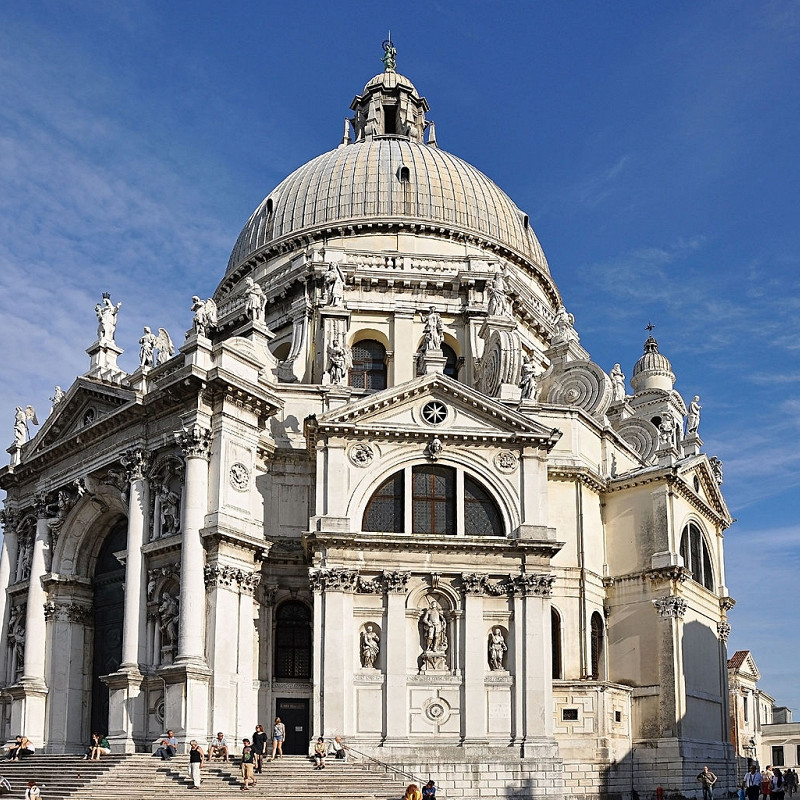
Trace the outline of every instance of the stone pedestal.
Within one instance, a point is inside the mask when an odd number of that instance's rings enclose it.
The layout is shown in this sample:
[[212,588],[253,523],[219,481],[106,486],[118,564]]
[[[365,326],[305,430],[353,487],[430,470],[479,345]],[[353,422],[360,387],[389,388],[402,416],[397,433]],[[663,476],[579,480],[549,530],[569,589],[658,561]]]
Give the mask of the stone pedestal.
[[686,435],[686,437],[680,442],[684,457],[691,456],[695,456],[700,454],[702,449],[703,443],[697,433],[693,432]]
[[421,368],[421,372],[426,375],[433,374],[443,374],[447,359],[444,355],[442,349],[430,349],[421,351],[419,357],[419,361]]
[[108,738],[113,752],[132,753],[136,751],[136,732],[144,730],[144,697],[141,690],[143,677],[137,667],[120,670],[104,677],[103,681],[109,688],[109,698]]
[[124,351],[115,344],[107,342],[101,343],[96,341],[85,351],[90,357],[90,368],[86,376],[113,383],[120,384],[127,374],[117,366],[117,359]]
[[11,686],[4,690],[12,699],[12,706],[10,732],[24,732],[37,748],[41,748],[45,743],[45,722],[46,700],[49,691],[43,680],[33,679],[23,677],[18,684]]
[[662,445],[656,452],[656,458],[659,466],[673,466],[678,461],[679,455],[678,451],[674,446],[668,445],[666,446]]
[[195,738],[200,742],[207,742],[208,736],[209,687],[211,672],[208,668],[190,664],[180,665],[176,664],[161,668],[156,674],[164,680],[164,728],[173,730],[179,741],[179,748],[183,751],[188,750],[188,742]]

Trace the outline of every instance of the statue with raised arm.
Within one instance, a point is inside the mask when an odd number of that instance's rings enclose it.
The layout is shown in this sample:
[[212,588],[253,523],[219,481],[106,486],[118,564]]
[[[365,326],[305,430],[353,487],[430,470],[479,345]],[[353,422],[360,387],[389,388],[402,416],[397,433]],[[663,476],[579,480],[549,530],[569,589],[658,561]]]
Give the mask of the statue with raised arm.
[[622,371],[619,363],[615,363],[610,373],[612,384],[612,402],[619,402],[624,400],[626,395],[625,376]]
[[396,72],[396,55],[397,51],[391,39],[387,39],[383,43],[384,54],[381,60],[384,65],[384,72]]
[[498,269],[495,273],[491,282],[488,287],[487,291],[489,299],[487,312],[489,316],[508,316],[510,313],[510,303],[508,297],[506,285],[502,270]]
[[362,666],[366,668],[374,668],[380,651],[380,640],[372,625],[367,625],[365,630],[362,634],[362,643],[361,650]]
[[246,309],[249,318],[254,321],[263,322],[266,303],[267,298],[263,288],[250,277],[248,275],[246,282],[245,294],[247,298]]
[[143,329],[143,336],[139,339],[140,349],[139,355],[140,361],[140,367],[143,369],[151,368],[154,364],[154,353],[157,337],[152,333],[150,328],[146,326]]
[[118,302],[115,307],[112,303],[108,292],[104,292],[102,296],[102,302],[96,305],[95,310],[98,321],[98,329],[97,334],[100,345],[115,345],[114,339],[117,321],[117,316],[122,303]]
[[157,354],[155,363],[159,366],[169,360],[175,354],[175,347],[168,332],[163,328],[158,328],[159,333],[155,341],[155,347]]
[[18,406],[15,410],[14,425],[14,445],[21,446],[29,439],[29,435],[28,420],[35,425],[39,425],[34,408],[30,404],[24,409]]
[[338,264],[330,263],[324,275],[325,297],[325,302],[327,306],[336,307],[344,307],[344,293],[345,281],[343,272]]
[[701,408],[699,395],[695,395],[691,403],[689,404],[687,418],[687,434],[697,434],[700,422],[700,418]]
[[443,338],[443,326],[441,318],[435,306],[430,306],[428,315],[426,317],[423,331],[424,341],[424,350],[441,350]]
[[521,400],[533,399],[536,388],[536,369],[532,358],[523,354],[523,361],[521,369],[521,377],[519,387],[521,390]]
[[495,671],[504,669],[503,664],[504,653],[508,650],[501,628],[495,628],[490,636],[489,651],[489,665],[491,670]]

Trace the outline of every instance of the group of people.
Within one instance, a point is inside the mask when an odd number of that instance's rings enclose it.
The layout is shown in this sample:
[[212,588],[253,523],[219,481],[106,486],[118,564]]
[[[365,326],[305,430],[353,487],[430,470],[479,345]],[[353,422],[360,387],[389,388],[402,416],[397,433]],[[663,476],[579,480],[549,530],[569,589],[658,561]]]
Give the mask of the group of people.
[[27,737],[21,734],[16,736],[14,744],[9,747],[7,753],[7,758],[11,761],[18,761],[20,758],[32,755],[35,751],[35,747]]
[[346,748],[341,739],[341,736],[336,736],[329,748],[325,743],[324,737],[319,736],[314,746],[313,756],[315,764],[314,769],[325,769],[325,759],[327,755],[331,755],[340,760],[346,760],[347,756]]
[[768,765],[760,772],[755,765],[751,765],[742,783],[742,789],[747,800],[759,800],[759,795],[765,800],[784,800],[785,795],[788,791],[790,798],[798,788],[798,773],[792,769],[782,772],[780,768]]
[[412,783],[407,786],[403,799],[404,800],[435,800],[436,796],[436,789],[434,780],[429,780],[421,790],[417,784]]

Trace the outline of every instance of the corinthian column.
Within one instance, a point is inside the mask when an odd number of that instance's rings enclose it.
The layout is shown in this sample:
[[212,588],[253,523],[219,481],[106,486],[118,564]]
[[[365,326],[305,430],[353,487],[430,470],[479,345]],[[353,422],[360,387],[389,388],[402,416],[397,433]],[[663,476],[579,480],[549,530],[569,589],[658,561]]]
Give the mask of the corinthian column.
[[[4,533],[0,553],[0,624],[3,631],[8,631],[7,606],[7,587],[14,582],[15,575],[13,573],[16,567],[18,550],[18,540],[17,525],[19,521],[19,517],[16,511],[7,509],[0,512],[0,521],[3,525]],[[0,647],[0,676],[4,676],[6,672],[7,647]]]
[[47,573],[47,560],[46,555],[50,548],[49,514],[45,495],[38,495],[36,499],[37,523],[31,560],[30,579],[27,597],[25,649],[23,682],[37,683],[45,684],[46,623],[44,615],[44,606],[46,599],[46,593],[42,585],[42,577]]
[[146,577],[144,573],[144,562],[141,548],[145,542],[145,535],[149,505],[149,487],[145,475],[150,459],[150,454],[144,449],[138,448],[127,451],[121,459],[126,471],[130,487],[125,584],[123,635],[121,669],[138,670],[139,664],[143,662],[144,628],[146,621],[143,599],[143,588],[146,584]]
[[204,557],[200,531],[204,523],[207,506],[208,484],[208,464],[210,453],[211,431],[196,423],[188,429],[175,433],[186,459],[185,487],[181,517],[182,540],[178,644],[176,664],[192,663],[205,665],[204,630],[205,604]]

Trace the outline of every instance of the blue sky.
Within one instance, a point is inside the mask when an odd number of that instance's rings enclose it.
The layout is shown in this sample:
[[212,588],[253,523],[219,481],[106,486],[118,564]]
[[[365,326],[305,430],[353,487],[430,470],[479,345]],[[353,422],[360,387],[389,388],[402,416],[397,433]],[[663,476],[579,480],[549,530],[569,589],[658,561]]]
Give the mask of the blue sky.
[[737,602],[729,650],[752,649],[763,676],[762,687],[799,714],[797,584],[800,567],[800,398],[800,270],[798,129],[800,125],[800,2],[592,2],[260,3],[32,1],[0,6],[0,376],[0,410],[10,444],[14,406],[32,403],[44,418],[55,383],[66,387],[85,370],[96,326],[93,308],[103,290],[123,302],[117,334],[123,368],[134,369],[142,325],[167,327],[177,342],[191,323],[190,296],[212,294],[239,231],[254,207],[289,171],[338,143],[350,100],[380,68],[381,43],[390,27],[398,50],[398,70],[410,77],[429,102],[440,145],[487,172],[529,214],[585,346],[607,371],[618,360],[629,377],[651,321],[685,398],[701,394],[704,449],[724,459],[726,498],[738,522],[726,535],[727,583]]

